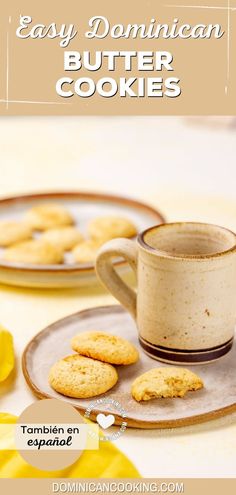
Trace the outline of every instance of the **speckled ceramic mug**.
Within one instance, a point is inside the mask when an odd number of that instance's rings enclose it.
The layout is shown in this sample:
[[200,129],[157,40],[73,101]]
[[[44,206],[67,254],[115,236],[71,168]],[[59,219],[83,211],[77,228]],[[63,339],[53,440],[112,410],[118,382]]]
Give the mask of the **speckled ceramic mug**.
[[[137,323],[140,343],[146,353],[158,360],[173,363],[187,363],[196,364],[215,360],[227,353],[232,348],[236,318],[236,235],[225,228],[203,223],[171,223],[156,226],[145,231],[138,236],[137,242],[125,239],[115,239],[103,245],[97,257],[96,268],[98,276],[107,288],[132,315]],[[118,256],[124,258],[137,273],[137,293],[123,282],[114,269],[111,259]]]

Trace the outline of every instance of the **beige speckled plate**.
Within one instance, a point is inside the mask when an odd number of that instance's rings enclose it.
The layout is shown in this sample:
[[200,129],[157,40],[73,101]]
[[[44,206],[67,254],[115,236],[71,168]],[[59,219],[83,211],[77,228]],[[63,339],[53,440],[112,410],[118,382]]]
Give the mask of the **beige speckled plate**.
[[[76,192],[48,192],[0,199],[0,220],[20,220],[28,209],[38,204],[57,202],[69,210],[73,216],[76,224],[83,234],[86,235],[87,225],[90,220],[99,216],[108,215],[116,215],[126,217],[133,221],[139,232],[153,225],[163,223],[164,218],[158,211],[147,205],[131,199],[103,194]],[[50,288],[60,288],[82,286],[94,284],[96,280],[94,268],[93,264],[75,264],[69,252],[65,256],[64,263],[59,265],[29,265],[21,263],[13,263],[1,261],[1,248],[0,250],[0,282],[27,287]]]
[[[128,426],[142,428],[166,428],[182,426],[203,422],[225,415],[236,410],[236,344],[228,354],[214,363],[192,367],[188,367],[199,374],[204,380],[205,388],[196,392],[189,392],[183,399],[157,399],[144,403],[138,403],[131,397],[130,390],[133,380],[142,373],[152,368],[166,365],[153,360],[143,353],[138,343],[136,327],[129,314],[118,305],[89,309],[67,317],[49,326],[33,338],[26,348],[23,355],[23,371],[26,381],[38,398],[55,398],[67,401],[76,407],[79,411],[84,412],[94,399],[75,399],[67,398],[55,392],[48,384],[48,373],[50,368],[55,361],[71,353],[70,340],[78,332],[94,329],[100,329],[127,338],[139,347],[141,357],[139,362],[134,365],[117,367],[119,376],[118,384],[108,392],[98,397],[107,397],[118,400],[127,413]],[[115,415],[117,424],[121,424],[122,419],[118,416],[116,411],[110,407],[109,411]],[[107,412],[100,404],[92,416],[93,419],[98,412]]]

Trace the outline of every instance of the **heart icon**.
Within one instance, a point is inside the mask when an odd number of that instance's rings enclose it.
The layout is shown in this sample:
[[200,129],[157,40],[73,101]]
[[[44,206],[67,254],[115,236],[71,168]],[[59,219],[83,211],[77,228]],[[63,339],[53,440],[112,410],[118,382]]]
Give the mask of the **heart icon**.
[[96,418],[97,422],[101,428],[106,429],[113,425],[115,421],[115,417],[111,414],[107,415],[100,413],[99,413]]

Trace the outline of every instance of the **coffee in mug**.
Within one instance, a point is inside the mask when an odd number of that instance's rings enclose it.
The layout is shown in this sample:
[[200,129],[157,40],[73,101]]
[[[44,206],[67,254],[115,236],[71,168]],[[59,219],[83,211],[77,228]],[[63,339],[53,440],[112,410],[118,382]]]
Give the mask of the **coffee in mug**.
[[[103,245],[98,254],[96,265],[97,275],[106,287],[131,314],[135,320],[138,328],[140,344],[145,352],[153,358],[170,363],[193,364],[210,362],[219,358],[228,352],[232,348],[236,318],[236,235],[225,228],[209,224],[184,222],[164,224],[150,228],[139,235],[136,241],[125,239],[114,239]],[[114,269],[112,258],[123,257],[137,273],[137,293],[122,280]]]

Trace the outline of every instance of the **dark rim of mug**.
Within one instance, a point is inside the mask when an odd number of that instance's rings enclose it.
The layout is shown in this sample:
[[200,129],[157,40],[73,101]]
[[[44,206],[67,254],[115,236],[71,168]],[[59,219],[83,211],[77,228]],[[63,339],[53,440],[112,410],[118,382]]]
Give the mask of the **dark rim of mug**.
[[[217,258],[236,252],[236,234],[228,228],[222,227],[215,224],[211,224],[202,222],[170,222],[156,225],[149,228],[140,233],[137,238],[138,243],[145,249],[149,251],[153,254],[157,256],[170,259],[187,260],[199,260]],[[185,254],[173,255],[167,251],[155,248],[149,245],[145,240],[145,235],[153,230],[155,230],[163,228],[167,228],[173,226],[180,226],[182,225],[195,226],[197,225],[214,227],[232,235],[235,237],[235,244],[230,248],[226,250],[219,252],[209,254],[195,255]]]
[[141,346],[147,354],[157,359],[162,360],[165,362],[171,362],[191,364],[195,364],[207,362],[218,359],[228,353],[232,347],[233,343],[233,338],[224,344],[219,346],[215,348],[198,351],[185,351],[179,350],[177,351],[171,348],[167,349],[150,344],[139,336],[139,341]]

